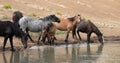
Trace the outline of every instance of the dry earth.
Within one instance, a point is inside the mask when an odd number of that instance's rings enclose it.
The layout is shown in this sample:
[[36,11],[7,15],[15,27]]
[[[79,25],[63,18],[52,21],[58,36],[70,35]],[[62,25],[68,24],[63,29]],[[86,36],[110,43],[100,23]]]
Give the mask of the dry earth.
[[[24,15],[31,16],[42,17],[46,16],[50,14],[54,14],[61,18],[65,18],[73,16],[77,14],[81,14],[81,16],[87,19],[89,19],[98,26],[101,31],[104,35],[106,40],[108,41],[109,40],[113,40],[120,41],[120,21],[119,23],[120,19],[120,0],[0,0],[0,19],[3,20],[11,20],[12,14],[14,11],[18,10],[22,12],[23,12]],[[55,36],[58,38],[58,42],[60,40],[63,40],[60,42],[63,42],[65,35],[66,34],[60,34]],[[18,39],[14,39],[14,45],[17,47],[21,45],[20,40]],[[9,4],[11,7],[11,9],[6,9],[2,6],[6,6],[4,5]],[[3,43],[3,38],[0,38],[0,44],[1,48],[3,44],[2,41]],[[85,34],[81,34],[82,38],[86,39],[86,35]],[[75,41],[73,40],[72,40],[71,36],[70,35],[69,40],[72,41]],[[36,38],[38,37],[31,36],[36,40],[37,40]],[[8,47],[10,47],[8,43],[7,46]],[[93,36],[95,36],[94,34]]]

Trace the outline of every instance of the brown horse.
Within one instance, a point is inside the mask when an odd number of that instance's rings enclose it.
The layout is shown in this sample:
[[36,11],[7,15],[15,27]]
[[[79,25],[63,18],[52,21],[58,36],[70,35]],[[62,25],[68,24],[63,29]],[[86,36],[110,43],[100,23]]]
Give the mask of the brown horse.
[[[98,36],[98,40],[103,44],[103,35],[97,27],[97,26],[94,25],[90,20],[86,21],[82,19],[80,19],[80,21],[76,26],[74,30],[77,31],[77,36],[78,34],[78,36],[81,41],[81,38],[79,32],[87,33],[87,37],[88,45],[90,42],[90,37],[92,33],[94,33]],[[72,35],[76,35],[76,33],[74,34]]]
[[[78,23],[76,22],[79,22],[81,17],[80,15],[76,15],[76,16],[69,18],[65,19],[61,19],[60,22],[61,23],[54,23],[57,29],[63,31],[67,31],[67,36],[66,34],[65,42],[68,42],[68,39],[70,31],[72,31],[74,26]],[[74,32],[73,31],[73,33],[74,33]]]
[[48,43],[49,43],[51,44],[49,45],[54,44],[55,33],[56,31],[56,27],[54,23],[50,23],[50,25],[49,23],[45,30],[43,34],[42,39],[43,43],[45,43],[46,37],[48,39]]

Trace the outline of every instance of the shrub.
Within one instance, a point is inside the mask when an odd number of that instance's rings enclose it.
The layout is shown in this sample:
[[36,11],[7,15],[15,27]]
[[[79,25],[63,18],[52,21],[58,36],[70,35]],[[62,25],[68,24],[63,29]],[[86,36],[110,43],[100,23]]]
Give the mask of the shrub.
[[35,17],[38,16],[34,13],[32,13],[31,16]]
[[62,13],[60,12],[56,12],[57,15],[62,15]]
[[6,4],[2,7],[6,9],[11,9],[12,8],[10,4]]

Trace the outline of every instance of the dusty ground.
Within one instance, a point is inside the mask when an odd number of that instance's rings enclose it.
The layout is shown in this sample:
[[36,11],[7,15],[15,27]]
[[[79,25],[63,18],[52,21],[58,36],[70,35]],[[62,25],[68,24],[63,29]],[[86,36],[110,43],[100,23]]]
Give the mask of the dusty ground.
[[[81,16],[91,20],[96,24],[104,35],[105,37],[106,42],[113,41],[111,40],[119,42],[120,40],[120,16],[119,18],[120,14],[120,0],[63,0],[65,1],[61,0],[11,0],[0,0],[0,19],[3,20],[11,20],[12,14],[14,11],[18,10],[22,12],[23,12],[24,15],[31,16],[42,17],[46,16],[50,14],[54,14],[61,18],[65,18],[73,16],[77,14],[81,14]],[[65,43],[64,42],[65,34],[60,34],[55,36],[58,38],[57,42]],[[20,40],[15,38],[14,41],[15,48],[16,47],[21,47],[21,43]],[[11,7],[11,9],[6,9],[2,6],[6,6],[4,5],[9,4]],[[3,43],[3,38],[0,38],[0,47],[2,47]],[[72,39],[72,38],[70,34],[69,41],[72,42],[77,41]],[[86,40],[86,35],[84,34],[80,35],[82,36],[83,40]],[[33,40],[37,40],[37,37],[31,36],[35,39]],[[9,44],[7,44],[8,49],[10,48]],[[34,45],[30,43],[29,41],[29,45]],[[94,38],[94,36],[96,37],[95,35],[91,36]]]

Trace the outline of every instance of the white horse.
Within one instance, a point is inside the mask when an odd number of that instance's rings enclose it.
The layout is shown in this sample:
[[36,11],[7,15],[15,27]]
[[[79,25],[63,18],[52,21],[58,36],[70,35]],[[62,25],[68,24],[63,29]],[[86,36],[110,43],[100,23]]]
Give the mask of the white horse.
[[33,19],[29,17],[23,16],[25,17],[22,17],[19,21],[20,28],[26,33],[27,33],[29,38],[32,39],[29,34],[28,31],[35,32],[40,32],[40,33],[37,44],[39,44],[39,41],[41,37],[43,30],[45,30],[45,29],[48,25],[49,24],[53,22],[58,22],[59,24],[60,20],[60,19],[54,15],[51,15],[47,16],[42,19]]

